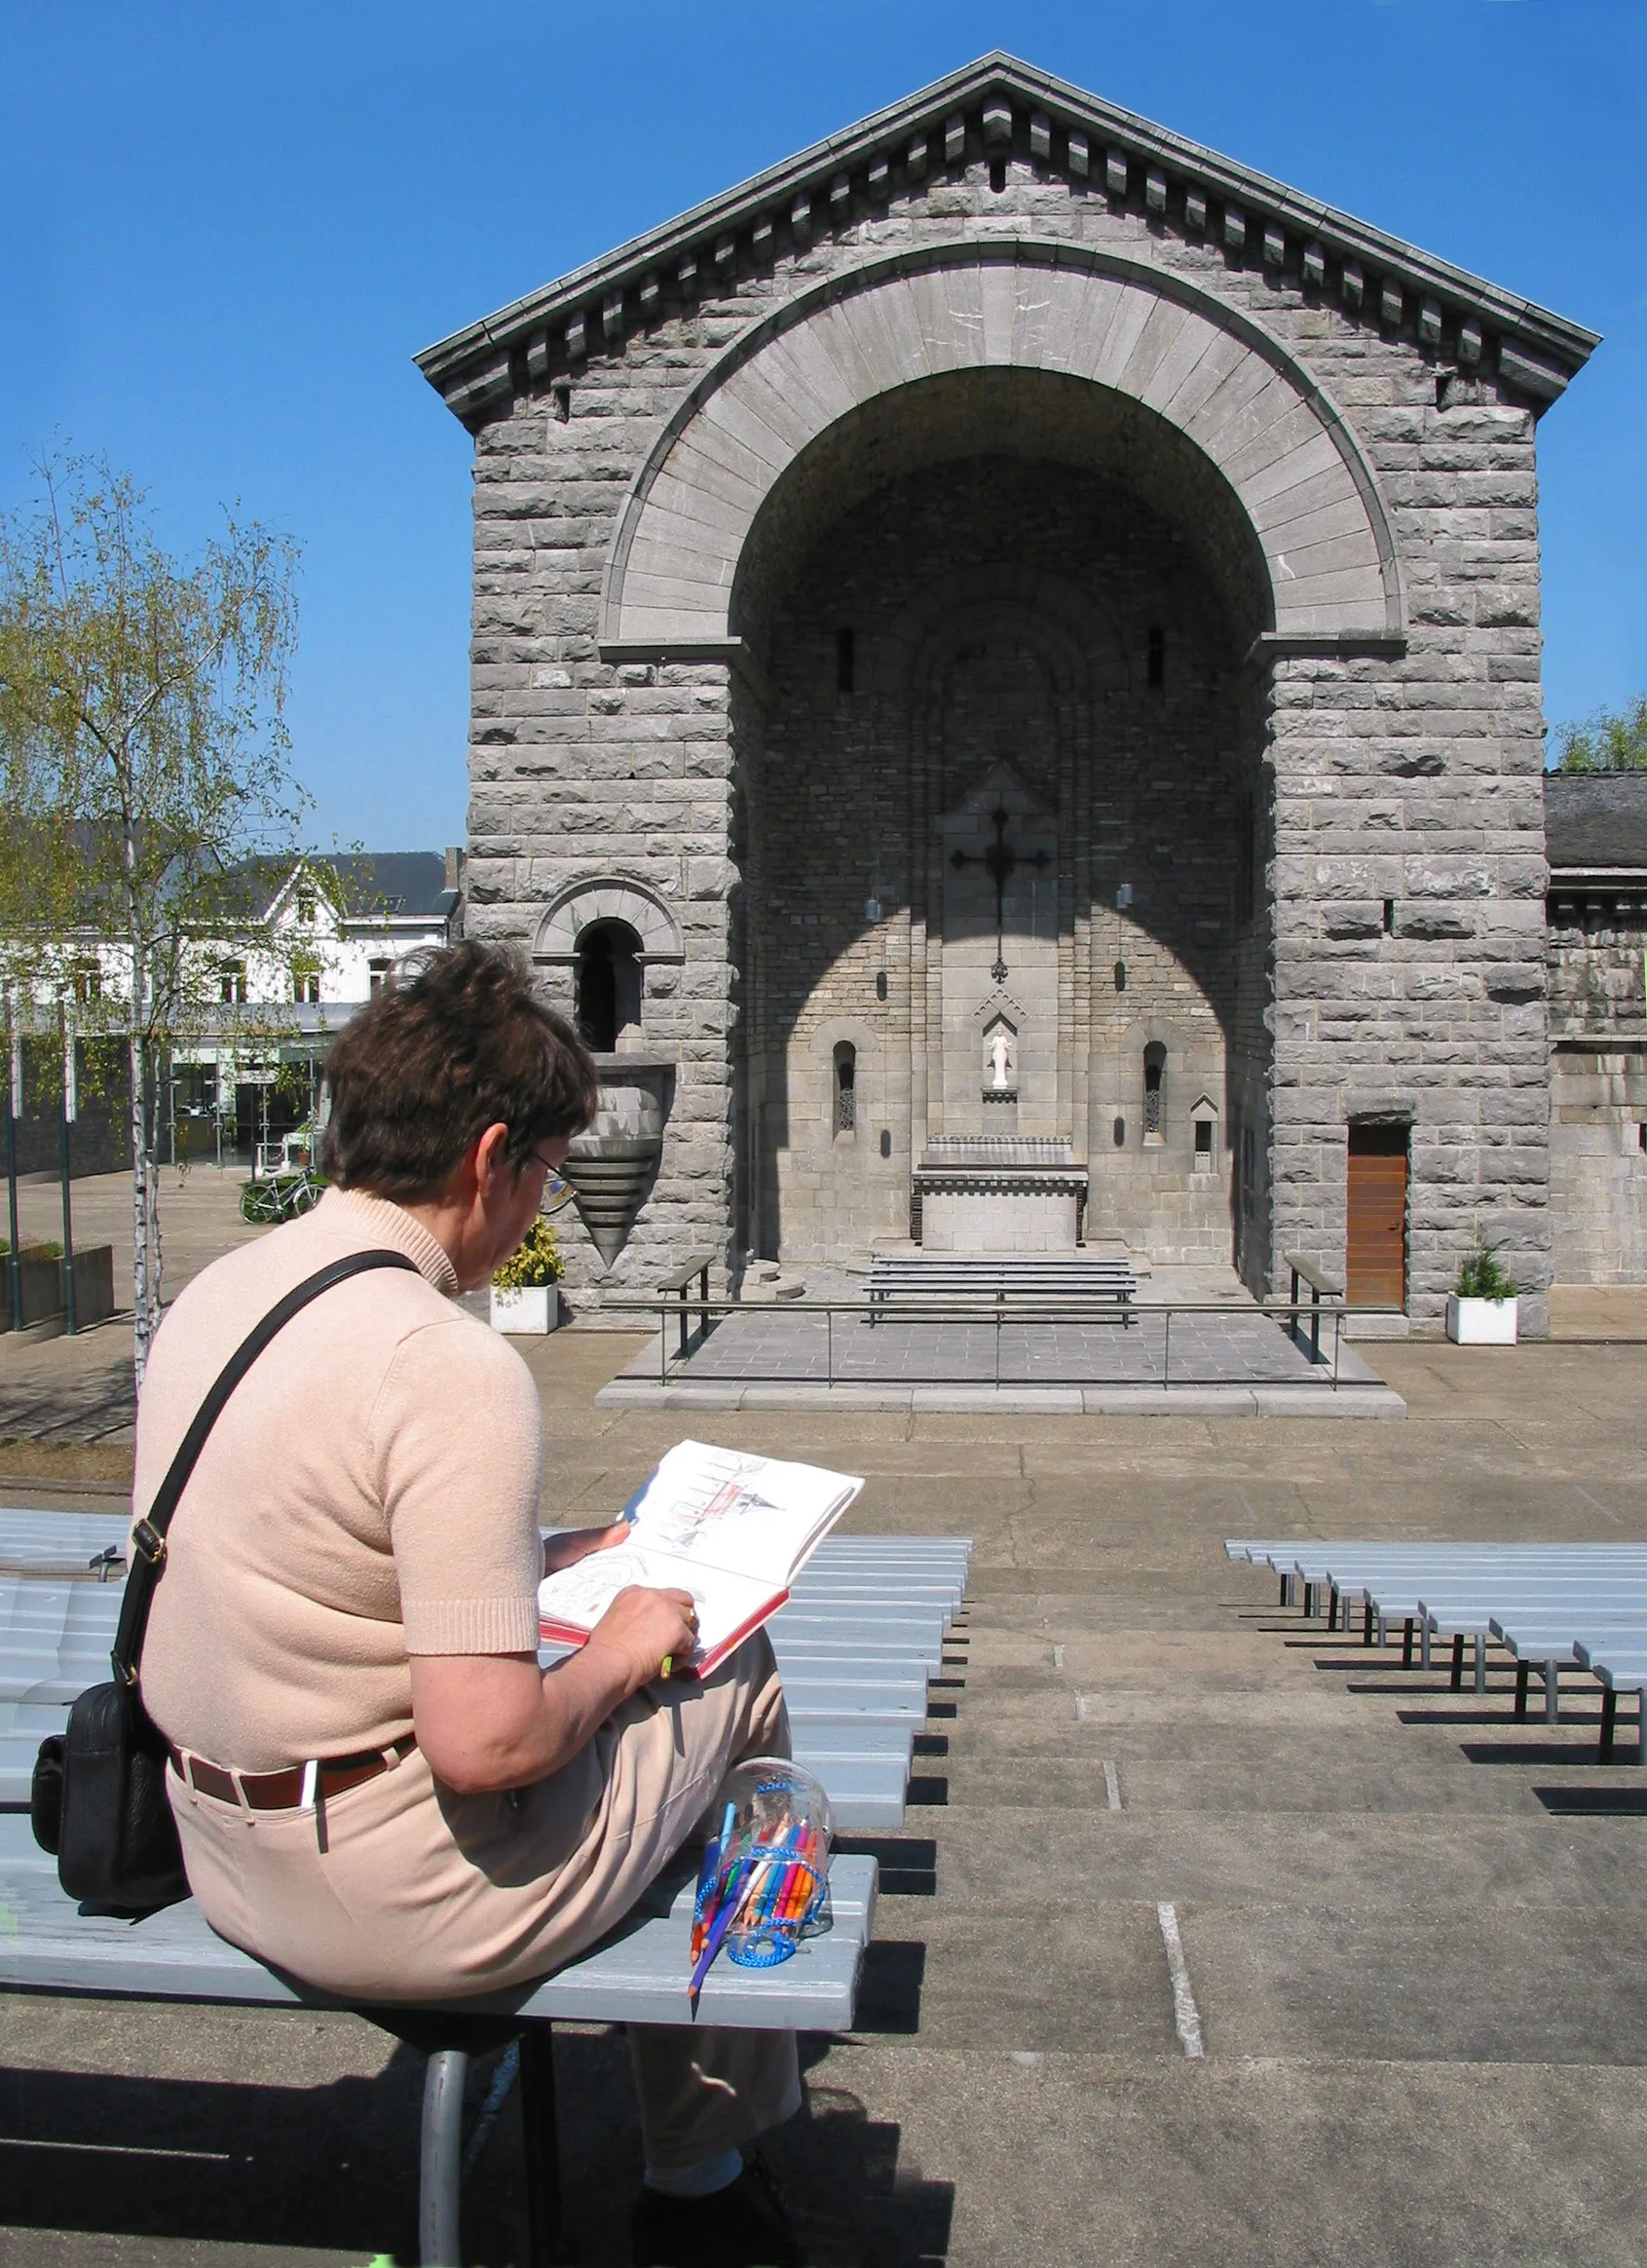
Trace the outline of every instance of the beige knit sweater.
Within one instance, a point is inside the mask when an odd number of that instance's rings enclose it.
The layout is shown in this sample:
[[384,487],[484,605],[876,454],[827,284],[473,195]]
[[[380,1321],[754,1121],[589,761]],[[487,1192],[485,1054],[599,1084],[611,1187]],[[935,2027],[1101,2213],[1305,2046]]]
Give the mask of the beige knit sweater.
[[150,1714],[172,1741],[220,1763],[253,1771],[382,1746],[411,1730],[410,1654],[532,1652],[537,1644],[541,1420],[536,1384],[515,1350],[455,1304],[456,1278],[444,1251],[401,1207],[361,1193],[330,1191],[311,1214],[217,1261],[183,1291],[158,1334],[138,1411],[134,1505],[145,1511],[214,1376],[257,1320],[302,1278],[344,1254],[380,1246],[408,1255],[420,1271],[376,1270],[327,1291],[284,1328],[241,1383],[208,1438],[174,1519],[141,1662],[141,1687]]

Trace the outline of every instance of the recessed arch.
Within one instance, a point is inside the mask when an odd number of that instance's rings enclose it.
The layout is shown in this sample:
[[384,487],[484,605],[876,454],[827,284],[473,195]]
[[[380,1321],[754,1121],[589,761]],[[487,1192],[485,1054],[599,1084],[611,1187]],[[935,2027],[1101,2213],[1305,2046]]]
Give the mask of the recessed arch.
[[1390,521],[1370,465],[1327,394],[1259,323],[1177,274],[1100,248],[1012,243],[945,245],[901,252],[822,284],[756,325],[702,378],[669,422],[632,486],[607,566],[601,614],[605,644],[708,646],[733,636],[732,596],[749,533],[784,475],[819,438],[894,391],[960,371],[1033,370],[1086,382],[1142,409],[1192,446],[1237,500],[1264,568],[1260,630],[1279,640],[1392,642],[1405,633],[1402,580]]
[[653,891],[627,878],[596,875],[565,886],[554,897],[542,920],[534,946],[534,959],[541,964],[575,964],[581,934],[599,922],[626,925],[639,940],[644,963],[678,962],[685,958],[680,929],[671,912]]

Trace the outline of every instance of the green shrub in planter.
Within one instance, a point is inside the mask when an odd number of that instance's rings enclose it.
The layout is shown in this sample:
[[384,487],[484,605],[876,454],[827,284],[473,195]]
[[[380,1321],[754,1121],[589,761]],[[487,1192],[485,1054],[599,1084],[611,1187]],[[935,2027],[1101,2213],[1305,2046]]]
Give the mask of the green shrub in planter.
[[1454,1295],[1459,1299],[1497,1301],[1518,1297],[1516,1284],[1496,1259],[1496,1248],[1488,1243],[1482,1231],[1478,1228],[1475,1251],[1460,1265]]
[[535,1220],[518,1249],[495,1271],[492,1281],[493,1289],[507,1291],[544,1287],[558,1284],[566,1271],[554,1228],[540,1217]]

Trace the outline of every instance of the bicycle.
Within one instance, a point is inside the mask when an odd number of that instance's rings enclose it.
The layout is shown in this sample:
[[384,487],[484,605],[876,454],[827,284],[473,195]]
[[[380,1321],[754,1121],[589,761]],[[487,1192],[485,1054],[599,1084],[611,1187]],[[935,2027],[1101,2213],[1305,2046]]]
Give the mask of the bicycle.
[[248,1225],[273,1226],[296,1218],[314,1208],[326,1186],[323,1178],[307,1166],[294,1173],[250,1180],[241,1194],[241,1216]]

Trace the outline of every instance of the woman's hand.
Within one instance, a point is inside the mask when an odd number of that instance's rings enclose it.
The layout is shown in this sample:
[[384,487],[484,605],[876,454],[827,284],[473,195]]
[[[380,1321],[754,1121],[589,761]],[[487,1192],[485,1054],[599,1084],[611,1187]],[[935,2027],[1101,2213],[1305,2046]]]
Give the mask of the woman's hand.
[[543,1576],[552,1575],[595,1553],[616,1547],[628,1539],[631,1531],[628,1523],[621,1520],[608,1527],[573,1531],[543,1539]]
[[675,1663],[684,1664],[696,1646],[697,1613],[690,1593],[629,1586],[619,1591],[591,1632],[586,1651],[603,1646],[621,1653],[630,1667],[631,1692],[659,1676],[663,1662],[672,1656]]

